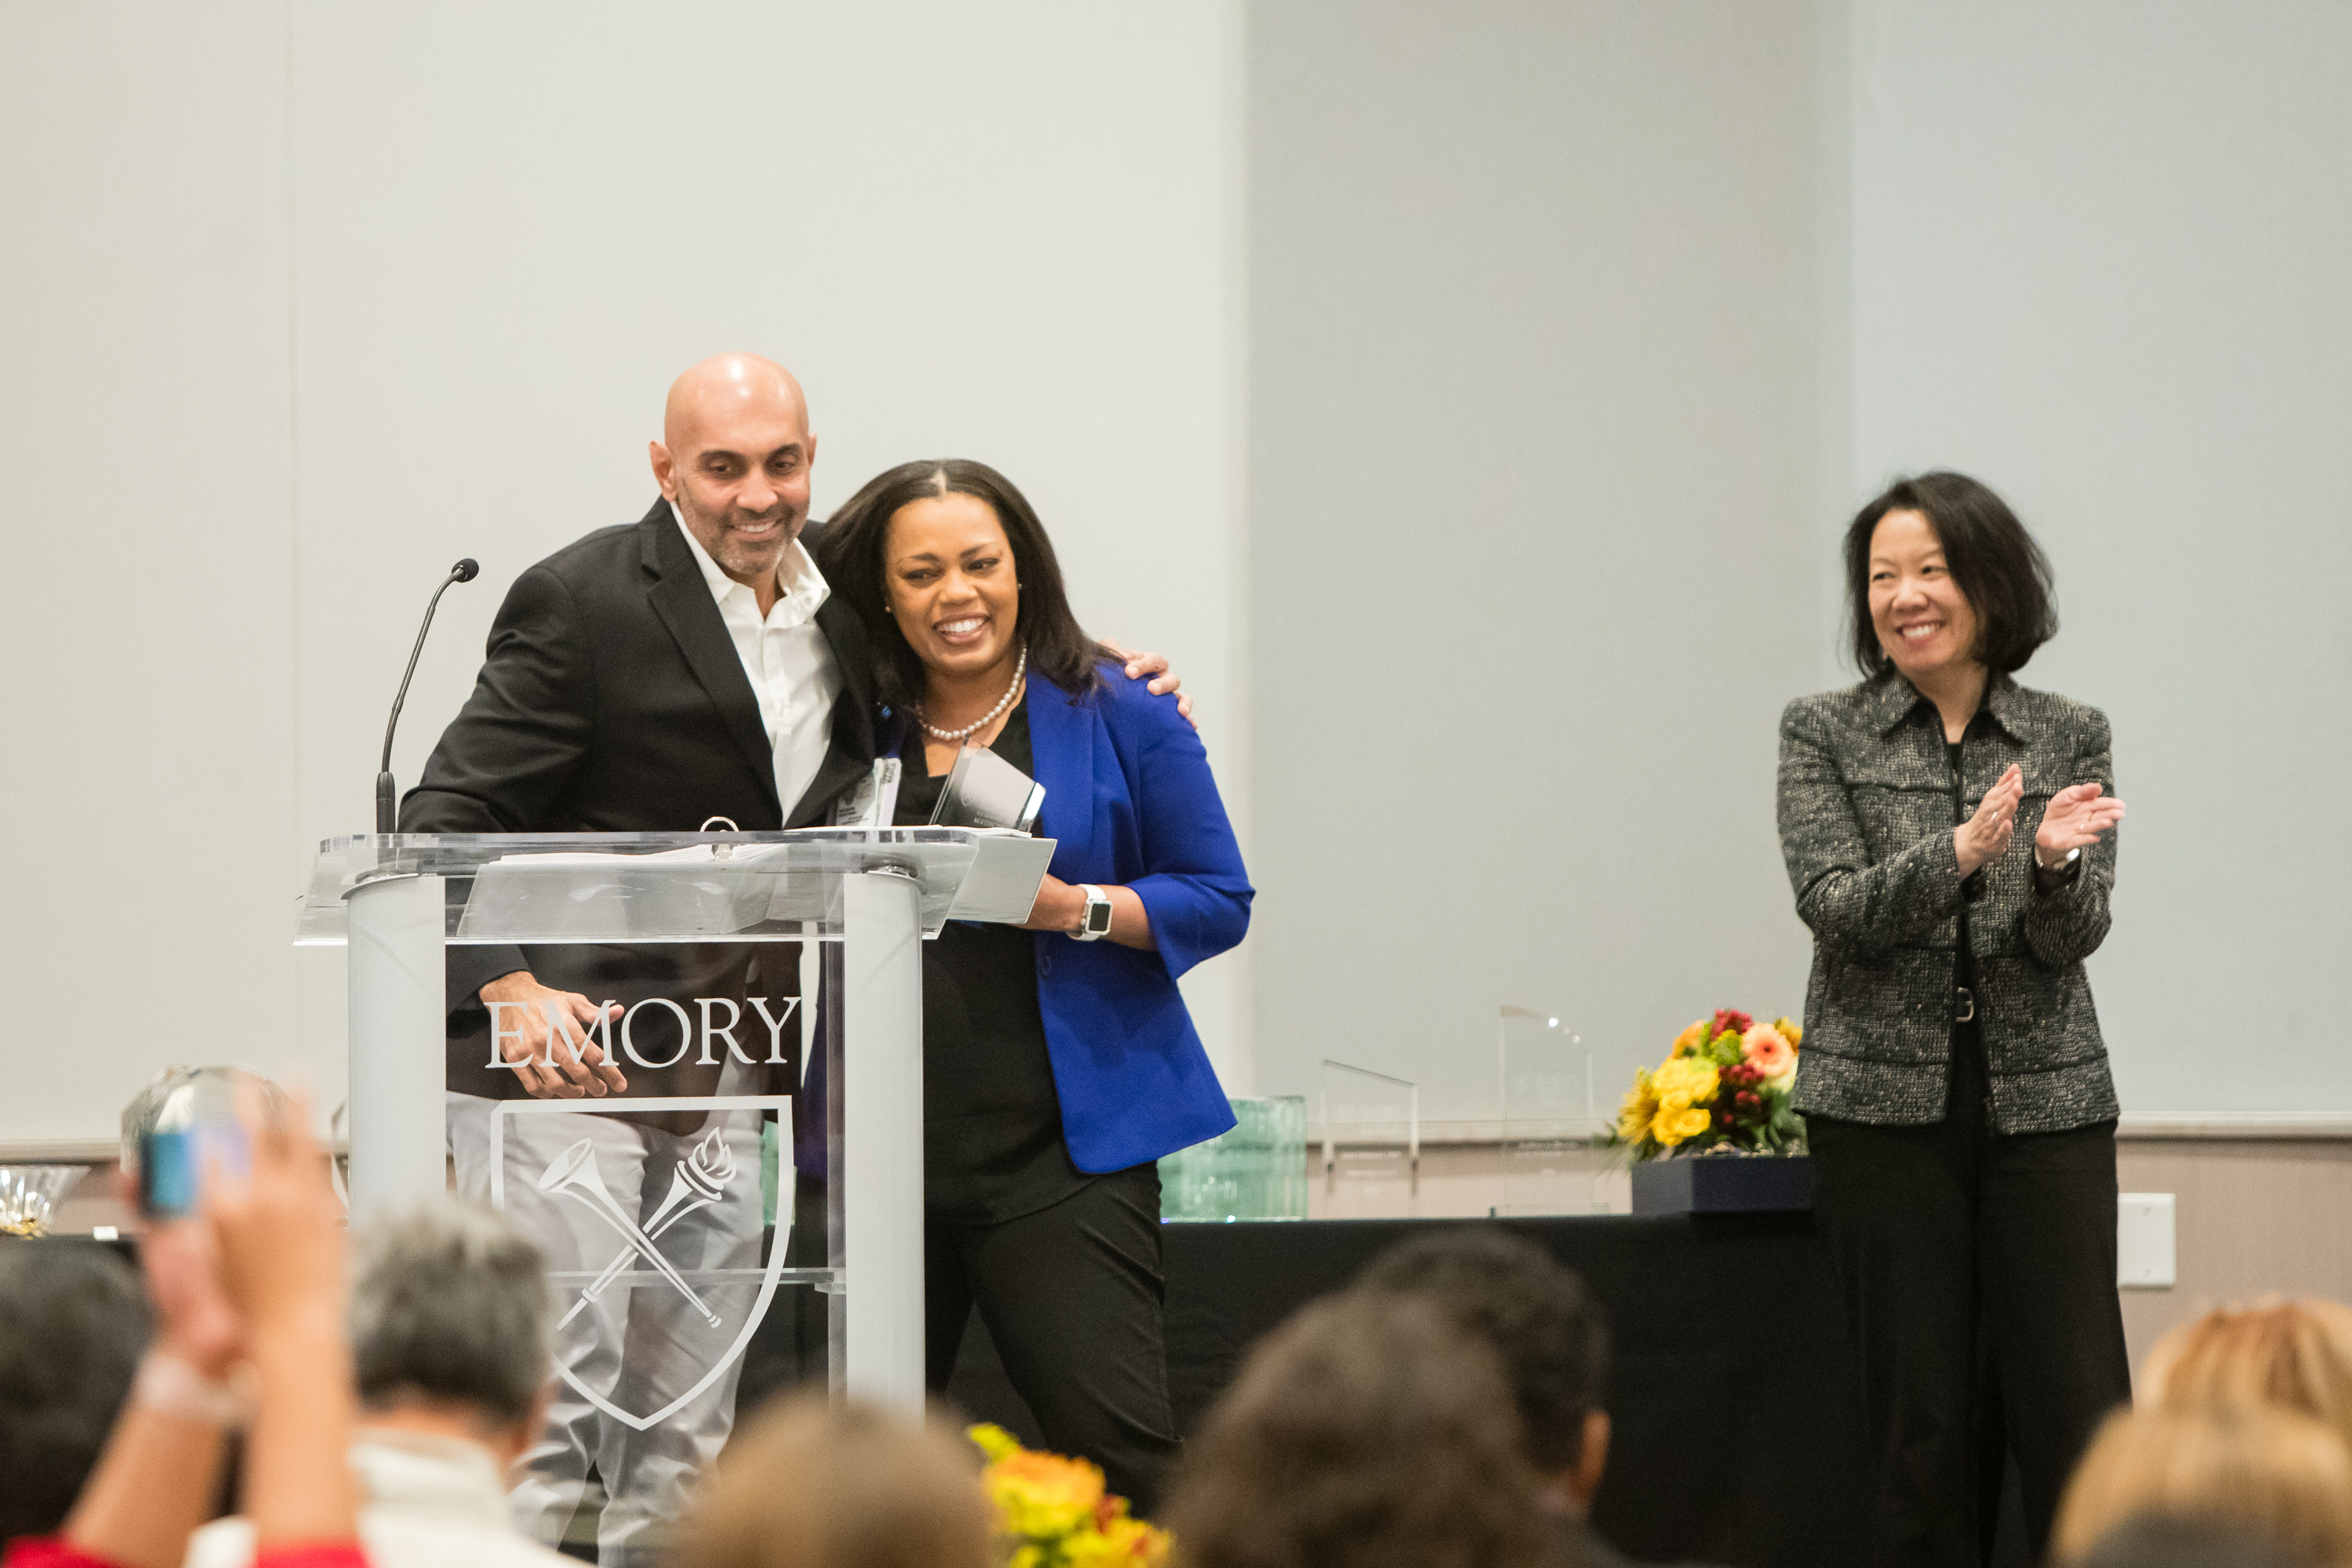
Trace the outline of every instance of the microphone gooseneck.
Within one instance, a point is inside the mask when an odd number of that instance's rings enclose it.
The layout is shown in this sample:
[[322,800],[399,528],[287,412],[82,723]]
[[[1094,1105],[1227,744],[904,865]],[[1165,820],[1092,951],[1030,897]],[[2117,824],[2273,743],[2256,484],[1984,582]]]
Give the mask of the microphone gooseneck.
[[390,763],[394,733],[407,690],[440,598],[451,584],[471,581],[478,573],[478,564],[473,558],[463,558],[453,565],[431,597],[389,714],[375,790],[375,832],[387,836],[396,831],[396,795]]

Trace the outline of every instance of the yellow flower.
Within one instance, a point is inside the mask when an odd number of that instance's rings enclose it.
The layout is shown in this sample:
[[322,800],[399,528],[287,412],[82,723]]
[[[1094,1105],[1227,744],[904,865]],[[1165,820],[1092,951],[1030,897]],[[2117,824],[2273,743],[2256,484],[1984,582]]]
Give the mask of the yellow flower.
[[1618,1121],[1619,1137],[1626,1142],[1639,1142],[1646,1133],[1656,1113],[1657,1102],[1652,1086],[1652,1075],[1646,1070],[1637,1070],[1635,1084],[1623,1099]]
[[1712,1124],[1712,1114],[1705,1109],[1687,1108],[1680,1110],[1662,1109],[1653,1125],[1652,1135],[1663,1146],[1673,1147],[1688,1139],[1705,1133]]
[[1710,1032],[1708,1020],[1701,1019],[1690,1026],[1675,1039],[1671,1054],[1673,1058],[1679,1058],[1692,1055],[1705,1047]]
[[1785,1016],[1774,1021],[1773,1027],[1793,1048],[1801,1047],[1803,1030]]
[[1664,1063],[1651,1076],[1651,1087],[1662,1103],[1679,1099],[1682,1107],[1712,1100],[1718,1089],[1718,1069],[1712,1062],[1702,1058],[1677,1058]]
[[1171,1539],[1166,1532],[1143,1521],[1120,1515],[1105,1521],[1099,1533],[1076,1536],[1065,1543],[1064,1561],[1070,1568],[1155,1568],[1168,1559]]
[[1650,1136],[1667,1148],[1706,1131],[1713,1121],[1709,1106],[1718,1089],[1718,1071],[1712,1063],[1698,1058],[1681,1058],[1667,1061],[1650,1076],[1648,1086],[1658,1105],[1650,1124]]
[[1019,1450],[1020,1446],[1015,1438],[1001,1426],[982,1422],[967,1427],[966,1435],[982,1452],[986,1459],[992,1462]]

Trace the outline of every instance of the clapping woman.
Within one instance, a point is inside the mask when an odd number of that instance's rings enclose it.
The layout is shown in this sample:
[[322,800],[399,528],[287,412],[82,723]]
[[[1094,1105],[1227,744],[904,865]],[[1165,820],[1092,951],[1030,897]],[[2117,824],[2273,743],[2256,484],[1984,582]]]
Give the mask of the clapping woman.
[[1934,472],[1896,484],[1861,510],[1846,533],[1844,553],[1860,685],[1792,701],[1781,718],[1777,817],[1798,911],[1816,937],[1795,1103],[1807,1115],[1816,1204],[1857,1346],[1879,1477],[1873,1552],[1876,1563],[1975,1563],[1980,1488],[1998,1488],[2001,1436],[2017,1459],[2034,1559],[2042,1559],[2065,1478],[2106,1412],[2130,1396],[2128,1364],[2116,1290],[2116,1094],[2083,963],[2106,935],[2121,802],[2113,798],[2109,726],[2100,711],[2011,679],[2056,628],[2046,561],[2009,507],[1980,482]]
[[1201,742],[1174,703],[1104,672],[1109,656],[1078,627],[1045,530],[1016,487],[984,464],[955,460],[902,465],[868,482],[827,524],[817,555],[824,577],[867,621],[886,726],[907,766],[896,810],[899,824],[927,823],[962,745],[987,746],[1046,788],[1037,831],[1058,844],[1026,927],[951,925],[924,951],[928,1381],[943,1389],[974,1306],[1052,1447],[1097,1460],[1111,1488],[1148,1511],[1175,1441],[1163,1364],[1158,1157],[1225,1131],[1234,1121],[1176,986],[1186,969],[1243,940],[1253,894]]

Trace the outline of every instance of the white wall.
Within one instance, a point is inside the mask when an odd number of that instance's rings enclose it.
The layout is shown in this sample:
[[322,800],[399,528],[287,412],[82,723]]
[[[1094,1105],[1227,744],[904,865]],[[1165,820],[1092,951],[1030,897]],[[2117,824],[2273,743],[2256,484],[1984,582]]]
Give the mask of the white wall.
[[1689,1021],[1721,1005],[1801,1011],[1808,946],[1790,911],[1772,819],[1775,721],[1787,697],[1817,686],[1815,331],[1815,26],[1809,5],[1493,3],[1464,7],[1284,0],[1251,9],[1252,500],[1256,1031],[1262,1088],[1312,1095],[1323,1057],[1416,1079],[1433,1121],[1493,1121],[1499,1005],[1555,1011],[1598,1045],[1606,1102]]
[[283,21],[278,5],[226,3],[206,7],[0,5],[0,203],[8,237],[0,268],[0,470],[6,475],[0,581],[0,954],[9,1027],[0,1049],[0,1141],[105,1138],[151,1068],[174,1058],[283,1053],[293,1038],[289,932],[296,781]]
[[[1245,778],[1237,641],[1238,351],[1234,182],[1239,34],[1223,5],[1132,12],[1069,5],[793,8],[730,4],[646,8],[305,5],[157,27],[165,13],[6,8],[0,203],[46,246],[7,263],[7,451],[19,485],[10,621],[11,689],[5,732],[36,754],[92,760],[11,768],[0,820],[53,827],[5,918],[20,1041],[62,1043],[0,1107],[0,1142],[104,1135],[143,1073],[170,1059],[303,1060],[329,1104],[341,1097],[341,971],[333,954],[289,952],[291,900],[318,838],[368,826],[380,727],[426,593],[454,558],[478,557],[483,579],[450,593],[410,696],[394,765],[404,785],[469,687],[492,612],[518,572],[589,529],[637,518],[654,493],[644,456],[668,379],[708,353],[747,346],[785,360],[807,385],[819,440],[819,515],[877,469],[915,456],[980,456],[1021,482],[1052,529],[1088,626],[1177,658],[1228,784]],[[140,908],[139,879],[226,858],[231,889],[177,896],[198,929],[91,931],[106,904]],[[1247,1076],[1246,973],[1225,959],[1187,986],[1213,1050]],[[90,513],[152,514],[121,528],[132,555],[102,591],[67,592],[92,565]],[[94,1001],[132,979],[140,1012]]]
[[[2021,678],[2103,707],[2114,724],[2118,789],[2132,813],[2122,832],[2113,933],[2090,970],[2127,1112],[2352,1110],[2335,1024],[2352,922],[2341,889],[2352,854],[2344,779],[2352,772],[2352,639],[2341,594],[2352,565],[2352,9],[2312,0],[2221,6],[2113,0],[2054,6],[2002,1],[1974,5],[1866,3],[1844,20],[1850,60],[1852,434],[1847,511],[1896,471],[1957,466],[2001,489],[2047,548],[2056,573],[2063,630]],[[1815,532],[1830,550],[1834,513]]]

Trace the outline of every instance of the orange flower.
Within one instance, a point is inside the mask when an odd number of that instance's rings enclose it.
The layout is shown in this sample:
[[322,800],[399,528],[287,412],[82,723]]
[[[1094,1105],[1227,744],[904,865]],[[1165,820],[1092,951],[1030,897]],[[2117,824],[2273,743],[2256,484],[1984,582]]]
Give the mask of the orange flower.
[[1671,1054],[1673,1058],[1683,1058],[1691,1055],[1704,1047],[1709,1037],[1710,1031],[1708,1020],[1702,1019],[1692,1024],[1675,1039]]
[[1745,1063],[1756,1071],[1761,1082],[1767,1087],[1785,1091],[1793,1081],[1796,1064],[1796,1052],[1788,1040],[1772,1026],[1756,1025],[1747,1031],[1742,1043],[1742,1057]]

